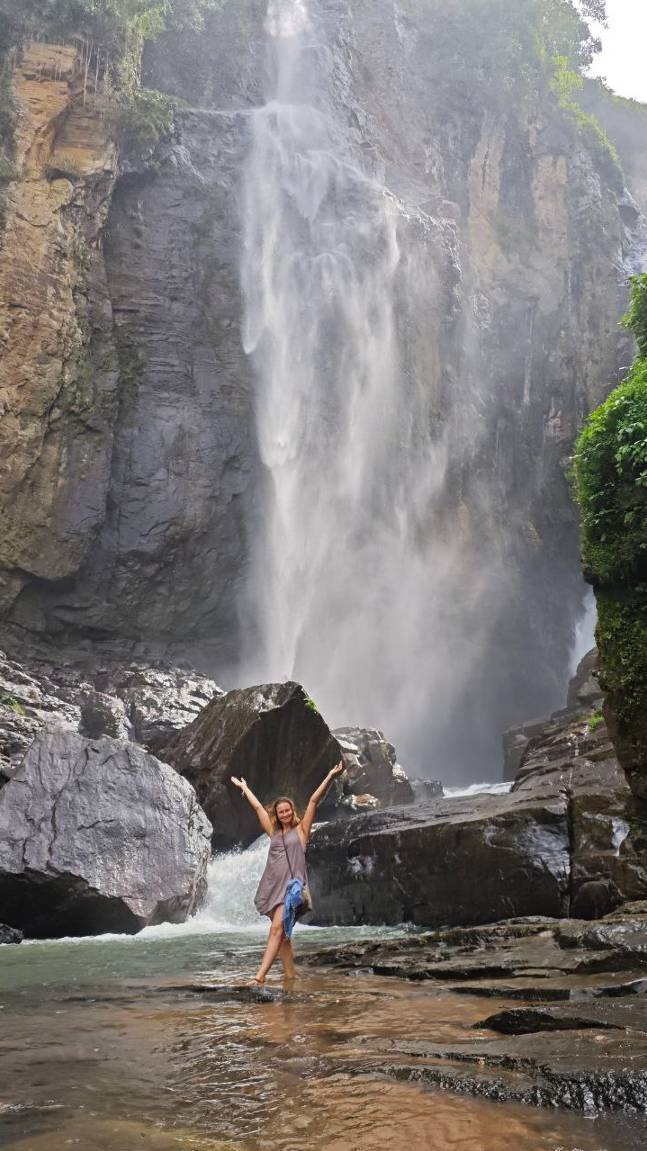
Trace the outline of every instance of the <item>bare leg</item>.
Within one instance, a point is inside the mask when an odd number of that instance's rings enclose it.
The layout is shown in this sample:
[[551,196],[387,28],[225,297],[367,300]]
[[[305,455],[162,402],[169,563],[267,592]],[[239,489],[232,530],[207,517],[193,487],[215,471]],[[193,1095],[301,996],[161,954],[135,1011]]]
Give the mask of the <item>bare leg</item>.
[[294,959],[294,954],[291,940],[284,938],[280,948],[279,954],[282,962],[285,976],[290,979],[294,978],[296,974]]
[[260,983],[263,983],[268,972],[276,959],[282,944],[285,940],[283,929],[283,903],[274,910],[271,925],[264,955],[260,966],[254,979]]

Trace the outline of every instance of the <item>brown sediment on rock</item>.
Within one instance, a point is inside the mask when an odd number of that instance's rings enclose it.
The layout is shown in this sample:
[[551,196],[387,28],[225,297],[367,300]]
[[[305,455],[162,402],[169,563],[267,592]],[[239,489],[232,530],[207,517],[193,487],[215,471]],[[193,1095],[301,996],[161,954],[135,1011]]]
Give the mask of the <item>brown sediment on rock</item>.
[[[13,86],[17,112],[15,178],[8,191],[0,287],[0,338],[3,353],[0,380],[0,537],[2,541],[0,564],[5,574],[0,589],[0,608],[10,606],[28,576],[52,580],[76,574],[102,518],[110,464],[112,411],[115,403],[116,375],[110,335],[110,313],[100,241],[115,176],[115,150],[100,114],[84,102],[79,61],[75,47],[27,42],[14,67]],[[91,373],[88,367],[90,345],[103,355]]]

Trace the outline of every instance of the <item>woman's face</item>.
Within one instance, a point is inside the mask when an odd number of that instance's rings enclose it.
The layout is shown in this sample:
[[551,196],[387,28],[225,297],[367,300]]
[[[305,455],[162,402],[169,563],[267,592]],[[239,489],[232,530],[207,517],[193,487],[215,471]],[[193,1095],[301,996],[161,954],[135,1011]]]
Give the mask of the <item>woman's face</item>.
[[293,820],[293,811],[292,806],[288,803],[281,803],[277,805],[276,812],[277,818],[282,827],[291,827]]

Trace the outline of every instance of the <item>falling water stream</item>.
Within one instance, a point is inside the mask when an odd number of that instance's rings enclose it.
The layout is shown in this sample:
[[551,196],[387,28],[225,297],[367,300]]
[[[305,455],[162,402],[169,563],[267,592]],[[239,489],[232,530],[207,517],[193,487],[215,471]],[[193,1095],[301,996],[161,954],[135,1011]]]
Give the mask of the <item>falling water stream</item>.
[[[406,1034],[446,1041],[475,1034],[470,1028],[483,1016],[483,1002],[424,985],[304,968],[294,988],[279,1001],[262,1005],[239,990],[257,962],[264,935],[253,915],[251,899],[267,848],[263,841],[246,852],[219,858],[211,867],[209,901],[202,914],[188,924],[148,929],[137,935],[0,946],[0,1145],[15,1151],[199,1151],[416,1151],[640,1151],[645,1128],[621,1117],[600,1119],[476,1100],[380,1078],[380,1058],[370,1057],[370,1044]],[[360,930],[300,928],[296,940],[297,953],[362,936]],[[359,1058],[367,1064],[361,1077],[351,1074],[350,1065]],[[493,998],[487,1011],[510,1004]]]
[[[261,520],[256,526],[252,587],[244,614],[256,620],[248,675],[254,679],[296,678],[307,685],[328,720],[384,727],[410,764],[412,747],[435,719],[439,728],[451,711],[483,630],[482,594],[493,573],[471,559],[460,523],[442,527],[449,430],[433,418],[439,400],[430,363],[419,373],[405,363],[416,322],[412,312],[437,275],[430,255],[439,224],[420,209],[405,205],[388,189],[357,146],[351,148],[347,120],[340,123],[330,14],[314,0],[270,0],[267,15],[267,103],[253,112],[243,211],[244,345],[257,373],[257,439],[267,478]],[[429,339],[446,302],[440,294],[428,313]],[[491,594],[488,624],[496,618]]]

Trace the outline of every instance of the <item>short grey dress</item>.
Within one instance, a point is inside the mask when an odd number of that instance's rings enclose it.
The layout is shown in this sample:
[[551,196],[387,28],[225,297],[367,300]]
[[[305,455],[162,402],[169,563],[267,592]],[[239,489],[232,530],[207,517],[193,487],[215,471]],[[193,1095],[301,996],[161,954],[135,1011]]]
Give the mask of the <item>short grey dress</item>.
[[[255,906],[259,914],[271,916],[276,907],[284,902],[286,888],[292,877],[306,883],[306,867],[305,852],[296,828],[290,828],[285,834],[280,830],[271,835],[267,862],[255,896]],[[291,875],[286,854],[286,849],[292,870]]]

